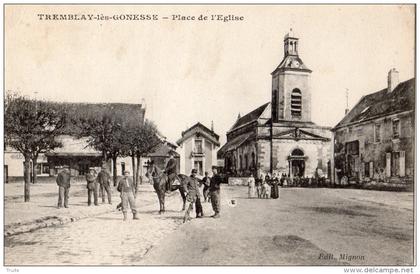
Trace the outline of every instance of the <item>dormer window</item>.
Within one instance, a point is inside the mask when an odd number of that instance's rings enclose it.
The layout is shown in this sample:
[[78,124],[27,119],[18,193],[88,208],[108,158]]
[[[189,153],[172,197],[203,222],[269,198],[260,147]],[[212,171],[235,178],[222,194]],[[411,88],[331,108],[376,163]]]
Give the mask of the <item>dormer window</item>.
[[298,89],[293,89],[291,96],[291,113],[292,117],[301,117],[302,111],[302,98],[301,91]]

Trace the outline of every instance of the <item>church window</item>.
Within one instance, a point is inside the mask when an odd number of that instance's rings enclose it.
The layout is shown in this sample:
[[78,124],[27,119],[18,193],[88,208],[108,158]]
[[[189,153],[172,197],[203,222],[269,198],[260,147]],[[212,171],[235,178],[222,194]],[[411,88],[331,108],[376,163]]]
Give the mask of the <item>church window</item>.
[[299,89],[295,89],[292,91],[291,98],[291,113],[292,117],[301,117],[302,109],[302,97],[301,92]]

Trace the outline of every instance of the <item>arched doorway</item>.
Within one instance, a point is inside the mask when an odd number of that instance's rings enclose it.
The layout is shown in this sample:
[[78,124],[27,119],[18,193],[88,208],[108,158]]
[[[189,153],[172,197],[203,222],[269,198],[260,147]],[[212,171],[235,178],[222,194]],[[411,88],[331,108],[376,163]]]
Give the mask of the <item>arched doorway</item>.
[[305,163],[306,157],[301,149],[297,148],[293,150],[288,158],[289,162],[289,173],[291,177],[304,177],[305,171]]

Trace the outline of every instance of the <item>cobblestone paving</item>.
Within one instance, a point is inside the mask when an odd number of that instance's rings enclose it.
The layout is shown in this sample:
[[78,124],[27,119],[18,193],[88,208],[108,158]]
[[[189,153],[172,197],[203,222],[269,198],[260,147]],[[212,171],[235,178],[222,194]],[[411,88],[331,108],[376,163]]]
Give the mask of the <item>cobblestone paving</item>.
[[158,206],[156,194],[151,190],[141,193],[138,198],[139,213],[140,221],[130,219],[126,222],[122,222],[122,212],[114,212],[81,220],[75,223],[44,229],[5,238],[5,265],[104,265],[108,264],[117,265],[132,265],[141,260],[145,253],[168,234],[172,233],[182,222],[181,199],[178,193],[173,193],[167,200],[167,213],[163,215],[157,215]]

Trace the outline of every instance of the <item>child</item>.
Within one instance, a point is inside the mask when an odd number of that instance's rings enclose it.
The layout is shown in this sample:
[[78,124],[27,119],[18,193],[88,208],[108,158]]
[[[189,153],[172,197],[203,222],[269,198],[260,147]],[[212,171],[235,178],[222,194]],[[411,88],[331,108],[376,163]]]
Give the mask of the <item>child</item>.
[[268,183],[267,181],[264,181],[263,185],[262,189],[263,187],[263,199],[269,199],[270,197],[271,188]]
[[127,219],[127,213],[128,207],[129,205],[131,209],[133,214],[133,219],[136,220],[138,219],[137,214],[135,199],[135,187],[132,179],[129,175],[129,171],[125,171],[124,173],[124,177],[119,180],[118,184],[117,189],[121,194],[121,200],[123,216],[124,216],[123,220],[126,221]]

